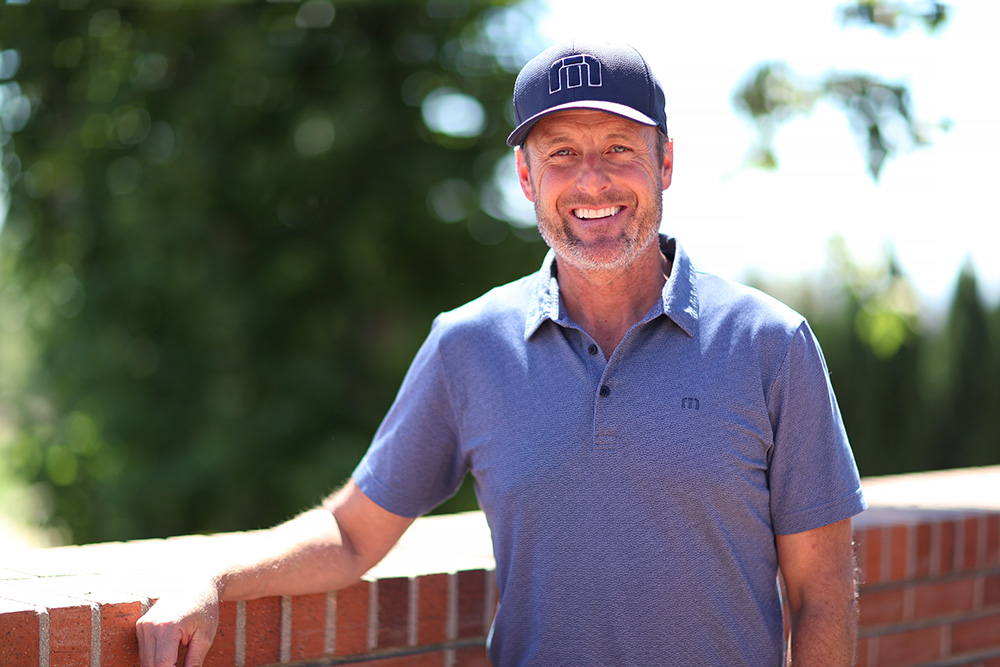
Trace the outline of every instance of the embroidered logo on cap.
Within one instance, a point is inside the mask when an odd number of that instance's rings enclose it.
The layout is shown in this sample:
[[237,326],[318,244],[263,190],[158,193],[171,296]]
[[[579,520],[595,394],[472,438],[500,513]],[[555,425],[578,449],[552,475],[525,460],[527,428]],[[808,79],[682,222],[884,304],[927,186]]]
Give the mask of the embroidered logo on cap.
[[554,62],[550,68],[549,79],[549,93],[553,94],[562,90],[564,85],[567,89],[585,86],[592,87],[598,87],[602,86],[601,63],[594,57],[587,54],[581,54],[563,58]]

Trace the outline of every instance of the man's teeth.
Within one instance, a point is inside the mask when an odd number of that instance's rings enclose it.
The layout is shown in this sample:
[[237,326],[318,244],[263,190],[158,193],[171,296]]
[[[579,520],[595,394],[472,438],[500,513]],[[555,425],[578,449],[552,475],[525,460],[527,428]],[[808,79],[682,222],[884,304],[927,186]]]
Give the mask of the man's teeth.
[[593,219],[609,217],[618,213],[623,208],[619,206],[611,207],[599,209],[574,209],[574,215],[581,219]]

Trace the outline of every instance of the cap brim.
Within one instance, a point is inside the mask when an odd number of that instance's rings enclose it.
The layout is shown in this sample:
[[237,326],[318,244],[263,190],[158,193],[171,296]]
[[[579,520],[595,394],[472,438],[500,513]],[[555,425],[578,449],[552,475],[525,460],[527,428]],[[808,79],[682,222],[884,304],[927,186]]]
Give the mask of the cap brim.
[[507,139],[507,145],[513,147],[522,145],[535,124],[542,118],[557,112],[572,109],[590,109],[608,112],[645,125],[652,126],[659,125],[656,121],[628,106],[613,102],[598,100],[578,100],[555,106],[537,114],[527,119],[516,127]]

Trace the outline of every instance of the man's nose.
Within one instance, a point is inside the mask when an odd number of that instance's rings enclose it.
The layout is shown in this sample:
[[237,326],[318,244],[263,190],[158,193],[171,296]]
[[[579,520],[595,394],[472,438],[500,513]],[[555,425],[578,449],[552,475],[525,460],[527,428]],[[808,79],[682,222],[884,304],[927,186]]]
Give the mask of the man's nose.
[[589,154],[584,156],[580,164],[580,172],[577,181],[577,187],[581,192],[592,195],[595,195],[608,189],[611,187],[611,180],[606,165],[600,155]]

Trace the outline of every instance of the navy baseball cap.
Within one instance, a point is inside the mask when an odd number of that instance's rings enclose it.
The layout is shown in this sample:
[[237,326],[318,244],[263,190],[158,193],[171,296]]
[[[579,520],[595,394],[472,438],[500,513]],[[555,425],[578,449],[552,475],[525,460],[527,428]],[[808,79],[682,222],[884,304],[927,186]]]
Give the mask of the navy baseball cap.
[[546,115],[562,110],[579,108],[606,111],[646,125],[659,127],[666,137],[667,131],[664,92],[646,61],[636,49],[629,45],[586,41],[572,41],[557,44],[547,49],[526,64],[516,79],[513,99],[516,127],[506,140],[510,147],[522,145],[536,122]]

